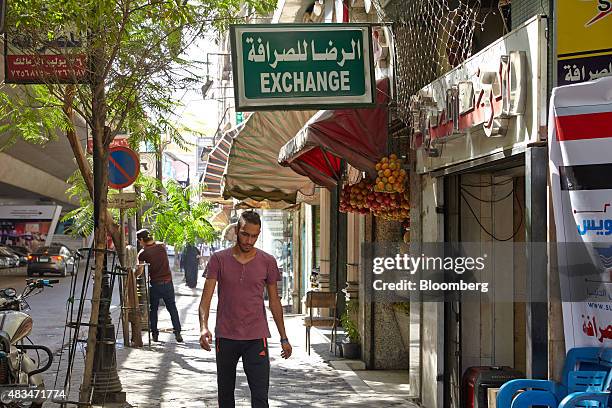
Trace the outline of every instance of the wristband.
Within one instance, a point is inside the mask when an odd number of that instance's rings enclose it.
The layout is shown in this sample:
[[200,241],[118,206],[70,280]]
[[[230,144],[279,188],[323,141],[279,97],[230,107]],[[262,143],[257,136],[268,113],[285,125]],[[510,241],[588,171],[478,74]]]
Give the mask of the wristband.
[[281,344],[289,344],[288,338],[281,338],[280,341]]

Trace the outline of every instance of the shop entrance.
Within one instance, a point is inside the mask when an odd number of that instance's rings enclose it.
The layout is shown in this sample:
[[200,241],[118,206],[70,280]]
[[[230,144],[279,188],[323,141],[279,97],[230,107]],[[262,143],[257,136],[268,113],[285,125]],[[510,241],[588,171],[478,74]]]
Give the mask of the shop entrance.
[[[465,400],[467,394],[462,383],[463,376],[470,367],[507,366],[525,372],[526,348],[525,304],[508,300],[521,299],[520,291],[524,290],[526,271],[526,257],[521,245],[511,245],[525,241],[525,166],[515,158],[511,161],[503,161],[484,167],[474,168],[444,177],[445,217],[445,242],[450,243],[476,243],[475,247],[490,256],[491,276],[504,279],[504,285],[512,285],[511,299],[496,297],[496,293],[487,293],[478,301],[465,302],[459,292],[449,294],[444,305],[444,408],[457,408],[467,406]],[[510,249],[517,248],[509,257],[507,253],[496,252],[494,243],[507,242],[503,248]],[[480,398],[488,399],[489,391],[484,391]]]

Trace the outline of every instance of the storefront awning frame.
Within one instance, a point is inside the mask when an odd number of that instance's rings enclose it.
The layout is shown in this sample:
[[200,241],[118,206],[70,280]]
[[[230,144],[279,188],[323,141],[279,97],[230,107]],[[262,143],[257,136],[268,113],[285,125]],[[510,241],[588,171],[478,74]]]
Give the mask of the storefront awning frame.
[[[328,188],[333,188],[341,178],[340,160],[344,159],[348,163],[362,171],[367,172],[373,179],[376,175],[375,170],[375,163],[387,153],[388,123],[389,83],[388,78],[377,81],[377,104],[375,108],[369,109],[324,110],[320,111],[309,120],[293,139],[286,143],[279,152],[278,160],[281,165],[293,168],[297,172],[308,177],[314,182]],[[318,151],[319,161],[318,165],[313,165],[313,151]],[[336,167],[330,158],[335,158],[338,162]]]
[[283,201],[293,205],[298,201],[298,192],[308,196],[314,194],[315,185],[310,179],[290,169],[279,165],[277,161],[279,149],[299,131],[315,112],[311,111],[259,111],[254,113],[247,119],[243,128],[235,138],[231,148],[227,166],[222,185],[223,197],[241,200],[248,199],[259,201],[267,200],[272,201]]

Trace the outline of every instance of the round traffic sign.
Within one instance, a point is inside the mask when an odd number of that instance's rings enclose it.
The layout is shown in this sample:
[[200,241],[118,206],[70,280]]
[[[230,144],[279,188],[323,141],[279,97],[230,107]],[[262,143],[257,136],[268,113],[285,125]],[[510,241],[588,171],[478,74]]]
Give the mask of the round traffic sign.
[[111,148],[109,156],[109,187],[116,189],[122,189],[134,183],[139,173],[140,167],[138,154],[129,148],[121,146]]

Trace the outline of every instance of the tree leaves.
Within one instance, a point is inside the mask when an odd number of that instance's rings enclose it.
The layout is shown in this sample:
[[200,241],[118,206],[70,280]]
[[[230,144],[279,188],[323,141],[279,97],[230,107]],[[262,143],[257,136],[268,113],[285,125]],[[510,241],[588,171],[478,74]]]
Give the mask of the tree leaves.
[[50,94],[44,86],[31,85],[19,88],[14,86],[0,85],[0,133],[9,132],[8,138],[3,140],[0,149],[7,148],[20,138],[27,142],[37,144],[43,144],[56,138],[59,131],[65,130],[71,125],[58,107],[60,102]]
[[171,180],[164,184],[162,195],[157,195],[163,188],[156,179],[146,179],[142,188],[145,200],[152,206],[144,213],[144,219],[148,223],[155,238],[180,249],[189,243],[194,244],[201,242],[209,243],[215,240],[219,234],[207,220],[212,214],[212,204],[205,201],[196,201],[202,190],[200,186],[195,186],[185,189],[175,181]]

